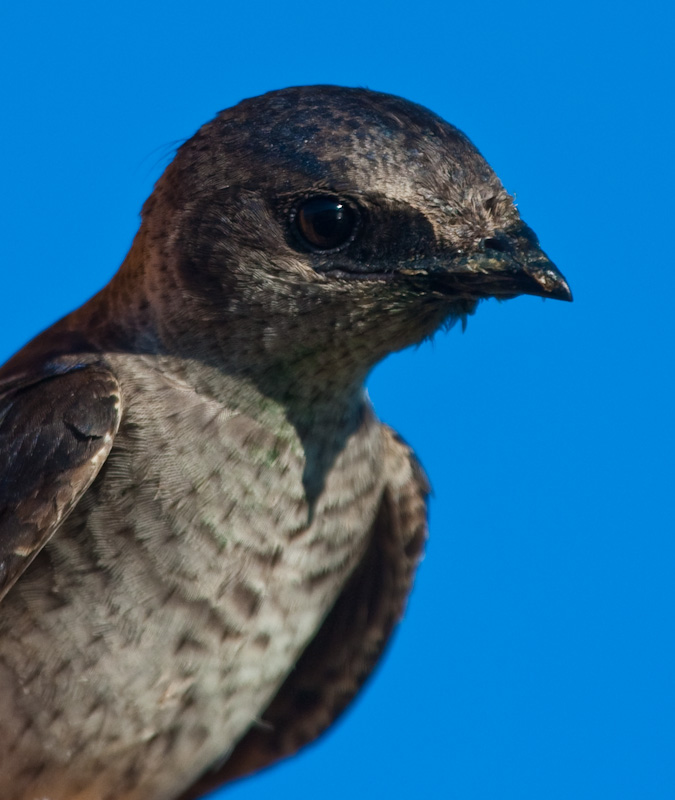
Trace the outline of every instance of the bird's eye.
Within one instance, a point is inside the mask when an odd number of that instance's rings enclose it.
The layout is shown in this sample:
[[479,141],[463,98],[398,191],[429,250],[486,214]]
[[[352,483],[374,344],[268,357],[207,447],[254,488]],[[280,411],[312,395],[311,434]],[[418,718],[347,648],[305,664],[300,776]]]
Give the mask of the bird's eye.
[[319,195],[305,199],[295,212],[293,220],[296,232],[301,241],[311,249],[318,251],[329,251],[337,249],[351,240],[358,224],[358,214],[352,206],[335,196],[325,195]]

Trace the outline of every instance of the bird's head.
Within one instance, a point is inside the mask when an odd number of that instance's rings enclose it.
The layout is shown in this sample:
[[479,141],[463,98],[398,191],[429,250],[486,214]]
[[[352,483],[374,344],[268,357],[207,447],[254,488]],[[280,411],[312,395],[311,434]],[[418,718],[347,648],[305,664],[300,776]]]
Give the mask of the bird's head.
[[163,318],[184,332],[207,318],[210,338],[231,353],[246,351],[246,358],[300,359],[314,352],[361,360],[367,368],[388,352],[419,341],[445,323],[472,313],[480,299],[528,294],[570,300],[572,295],[563,277],[540,248],[534,232],[523,223],[512,200],[479,152],[461,132],[426,109],[399,98],[362,89],[315,86],[286,89],[247,100],[221,113],[181,147],[144,207],[146,266],[151,290],[161,297]]

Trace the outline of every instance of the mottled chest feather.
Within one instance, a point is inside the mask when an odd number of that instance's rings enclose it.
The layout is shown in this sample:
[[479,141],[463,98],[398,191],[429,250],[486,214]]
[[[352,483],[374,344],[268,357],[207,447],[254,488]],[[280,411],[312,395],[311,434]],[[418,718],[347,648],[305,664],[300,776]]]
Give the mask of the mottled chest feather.
[[[224,742],[233,744],[263,708],[325,616],[364,551],[383,488],[381,427],[364,403],[347,426],[337,407],[333,430],[325,420],[310,452],[284,409],[249,388],[228,395],[229,378],[204,373],[201,390],[153,358],[141,357],[115,365],[120,378],[123,412],[115,445],[95,482],[7,600],[8,608],[24,605],[19,626],[4,632],[3,658],[24,696],[10,712],[28,716],[64,763],[72,758],[72,744],[59,755],[59,732],[75,726],[83,705],[108,708],[89,751],[131,748],[149,737],[166,737],[180,719],[183,731],[175,746],[176,777],[184,773],[180,747],[191,753],[190,719],[207,737],[200,747],[202,769],[222,754]],[[41,679],[47,660],[62,659],[59,687],[72,698],[58,724],[42,710],[53,687]],[[30,674],[26,674],[23,652],[47,625],[57,644],[49,654],[36,648]],[[57,601],[46,614],[45,598]],[[186,721],[186,703],[196,711]],[[77,642],[66,634],[77,627]],[[307,487],[322,486],[316,497]],[[83,742],[92,732],[84,725]],[[169,769],[160,780],[171,781]]]

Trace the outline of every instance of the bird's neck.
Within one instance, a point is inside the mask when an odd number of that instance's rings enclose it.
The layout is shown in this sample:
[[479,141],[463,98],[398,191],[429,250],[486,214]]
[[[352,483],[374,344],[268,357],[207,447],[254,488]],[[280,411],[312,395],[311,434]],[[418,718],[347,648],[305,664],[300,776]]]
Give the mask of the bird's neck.
[[196,362],[251,383],[263,394],[297,411],[299,420],[304,416],[334,418],[338,407],[355,408],[369,370],[389,352],[410,345],[432,331],[441,321],[438,310],[428,304],[413,314],[405,297],[393,297],[363,284],[362,296],[355,296],[356,285],[327,287],[283,277],[252,281],[246,272],[229,290],[220,285],[211,292],[184,285],[171,253],[165,252],[162,243],[144,223],[121,269],[100,293],[71,316],[76,326],[90,332],[104,350],[162,355]]

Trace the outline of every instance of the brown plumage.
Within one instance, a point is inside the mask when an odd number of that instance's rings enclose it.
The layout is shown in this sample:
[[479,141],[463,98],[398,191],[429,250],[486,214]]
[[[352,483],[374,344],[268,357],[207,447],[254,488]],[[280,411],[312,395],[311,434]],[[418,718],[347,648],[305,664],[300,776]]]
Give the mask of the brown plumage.
[[32,341],[0,371],[0,780],[2,800],[161,800],[186,799],[287,756],[320,734],[349,703],[377,661],[404,607],[426,535],[427,480],[409,448],[376,418],[362,389],[366,375],[379,359],[474,311],[479,299],[527,293],[570,300],[570,291],[482,157],[461,133],[423,108],[386,94],[335,87],[305,87],[273,92],[223,112],[182,146],[145,205],[142,226],[119,273],[96,297]]

